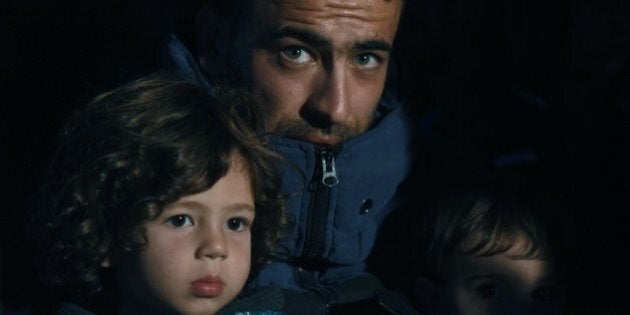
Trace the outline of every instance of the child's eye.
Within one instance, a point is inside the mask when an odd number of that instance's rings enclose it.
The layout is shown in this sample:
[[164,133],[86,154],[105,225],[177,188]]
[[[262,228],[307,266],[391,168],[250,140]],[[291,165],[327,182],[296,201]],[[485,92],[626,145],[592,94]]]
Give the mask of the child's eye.
[[242,218],[231,218],[227,220],[227,228],[231,230],[236,231],[238,232],[243,231],[248,227],[249,223],[246,219]]
[[537,288],[532,292],[531,297],[532,299],[542,301],[551,301],[555,299],[558,293],[556,289],[550,286],[546,286]]
[[193,224],[191,217],[187,215],[176,215],[167,219],[166,222],[167,225],[178,228],[183,227],[192,226]]
[[495,285],[491,283],[485,283],[476,287],[475,289],[482,299],[492,299],[497,297],[498,295],[498,291],[496,285]]

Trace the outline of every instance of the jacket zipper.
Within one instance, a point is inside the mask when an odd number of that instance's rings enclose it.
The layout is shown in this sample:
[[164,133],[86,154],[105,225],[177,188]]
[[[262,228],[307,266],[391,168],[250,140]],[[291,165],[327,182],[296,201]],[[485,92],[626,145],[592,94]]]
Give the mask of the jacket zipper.
[[325,247],[326,231],[326,227],[331,189],[339,183],[336,171],[335,164],[334,147],[323,147],[318,150],[320,163],[315,179],[313,183],[314,191],[309,210],[307,222],[307,227],[305,239],[305,245],[302,257],[308,263],[315,262],[319,262]]
[[332,148],[323,148],[320,153],[321,161],[322,173],[322,179],[321,181],[324,186],[331,188],[338,184],[339,182],[336,171],[334,153]]

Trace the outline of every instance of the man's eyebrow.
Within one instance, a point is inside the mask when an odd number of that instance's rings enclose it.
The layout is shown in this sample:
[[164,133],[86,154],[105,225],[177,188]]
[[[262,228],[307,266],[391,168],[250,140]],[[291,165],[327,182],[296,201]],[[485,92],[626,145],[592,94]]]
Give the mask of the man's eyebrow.
[[367,40],[369,41],[360,42],[356,44],[355,43],[355,48],[359,50],[381,50],[389,52],[393,51],[392,50],[392,46],[388,43],[384,41],[380,40]]
[[[277,31],[269,36],[270,42],[285,37],[291,37],[316,47],[331,48],[332,46],[331,42],[327,39],[315,33],[302,29],[288,26]],[[383,40],[375,39],[371,40],[361,41],[354,44],[353,48],[357,50],[380,50],[390,52],[392,51],[392,45]]]
[[329,40],[319,35],[309,31],[297,28],[291,27],[284,27],[271,35],[270,37],[271,41],[286,37],[294,38],[314,46],[321,47],[330,47],[332,46]]

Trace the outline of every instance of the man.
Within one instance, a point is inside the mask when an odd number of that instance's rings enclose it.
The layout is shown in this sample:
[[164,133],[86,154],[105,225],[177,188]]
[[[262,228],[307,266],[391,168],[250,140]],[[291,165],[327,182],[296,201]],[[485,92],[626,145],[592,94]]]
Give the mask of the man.
[[[401,108],[385,88],[389,62],[403,4],[401,0],[238,0],[229,2],[217,1],[200,12],[198,23],[198,62],[208,78],[215,78],[229,72],[263,99],[262,118],[265,130],[272,133],[271,146],[293,164],[283,168],[283,188],[289,195],[288,214],[293,223],[282,244],[287,250],[270,261],[257,275],[255,281],[257,286],[275,285],[287,290],[289,303],[300,306],[301,311],[323,312],[359,301],[373,298],[380,287],[378,280],[365,272],[365,261],[371,250],[382,220],[400,203],[395,192],[409,170],[411,158],[409,125]],[[167,64],[178,69],[181,74],[193,80],[200,80],[201,76],[179,42],[172,37],[166,42]]]

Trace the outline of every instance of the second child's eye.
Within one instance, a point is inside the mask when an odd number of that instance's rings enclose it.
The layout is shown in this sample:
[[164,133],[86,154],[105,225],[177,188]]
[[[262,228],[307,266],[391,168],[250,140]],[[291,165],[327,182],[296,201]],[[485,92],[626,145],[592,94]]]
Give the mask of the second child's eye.
[[478,286],[475,289],[482,299],[492,299],[497,297],[498,296],[498,292],[497,288],[494,284],[490,283],[486,283]]
[[167,219],[166,224],[170,226],[178,228],[183,227],[192,226],[193,224],[192,219],[187,215],[176,215]]
[[551,301],[555,299],[558,293],[556,289],[550,286],[543,286],[545,287],[540,287],[535,289],[532,293],[531,297],[536,300],[543,301]]
[[242,218],[231,218],[227,220],[227,228],[234,231],[241,232],[239,231],[244,231],[248,226],[248,222],[246,219]]

